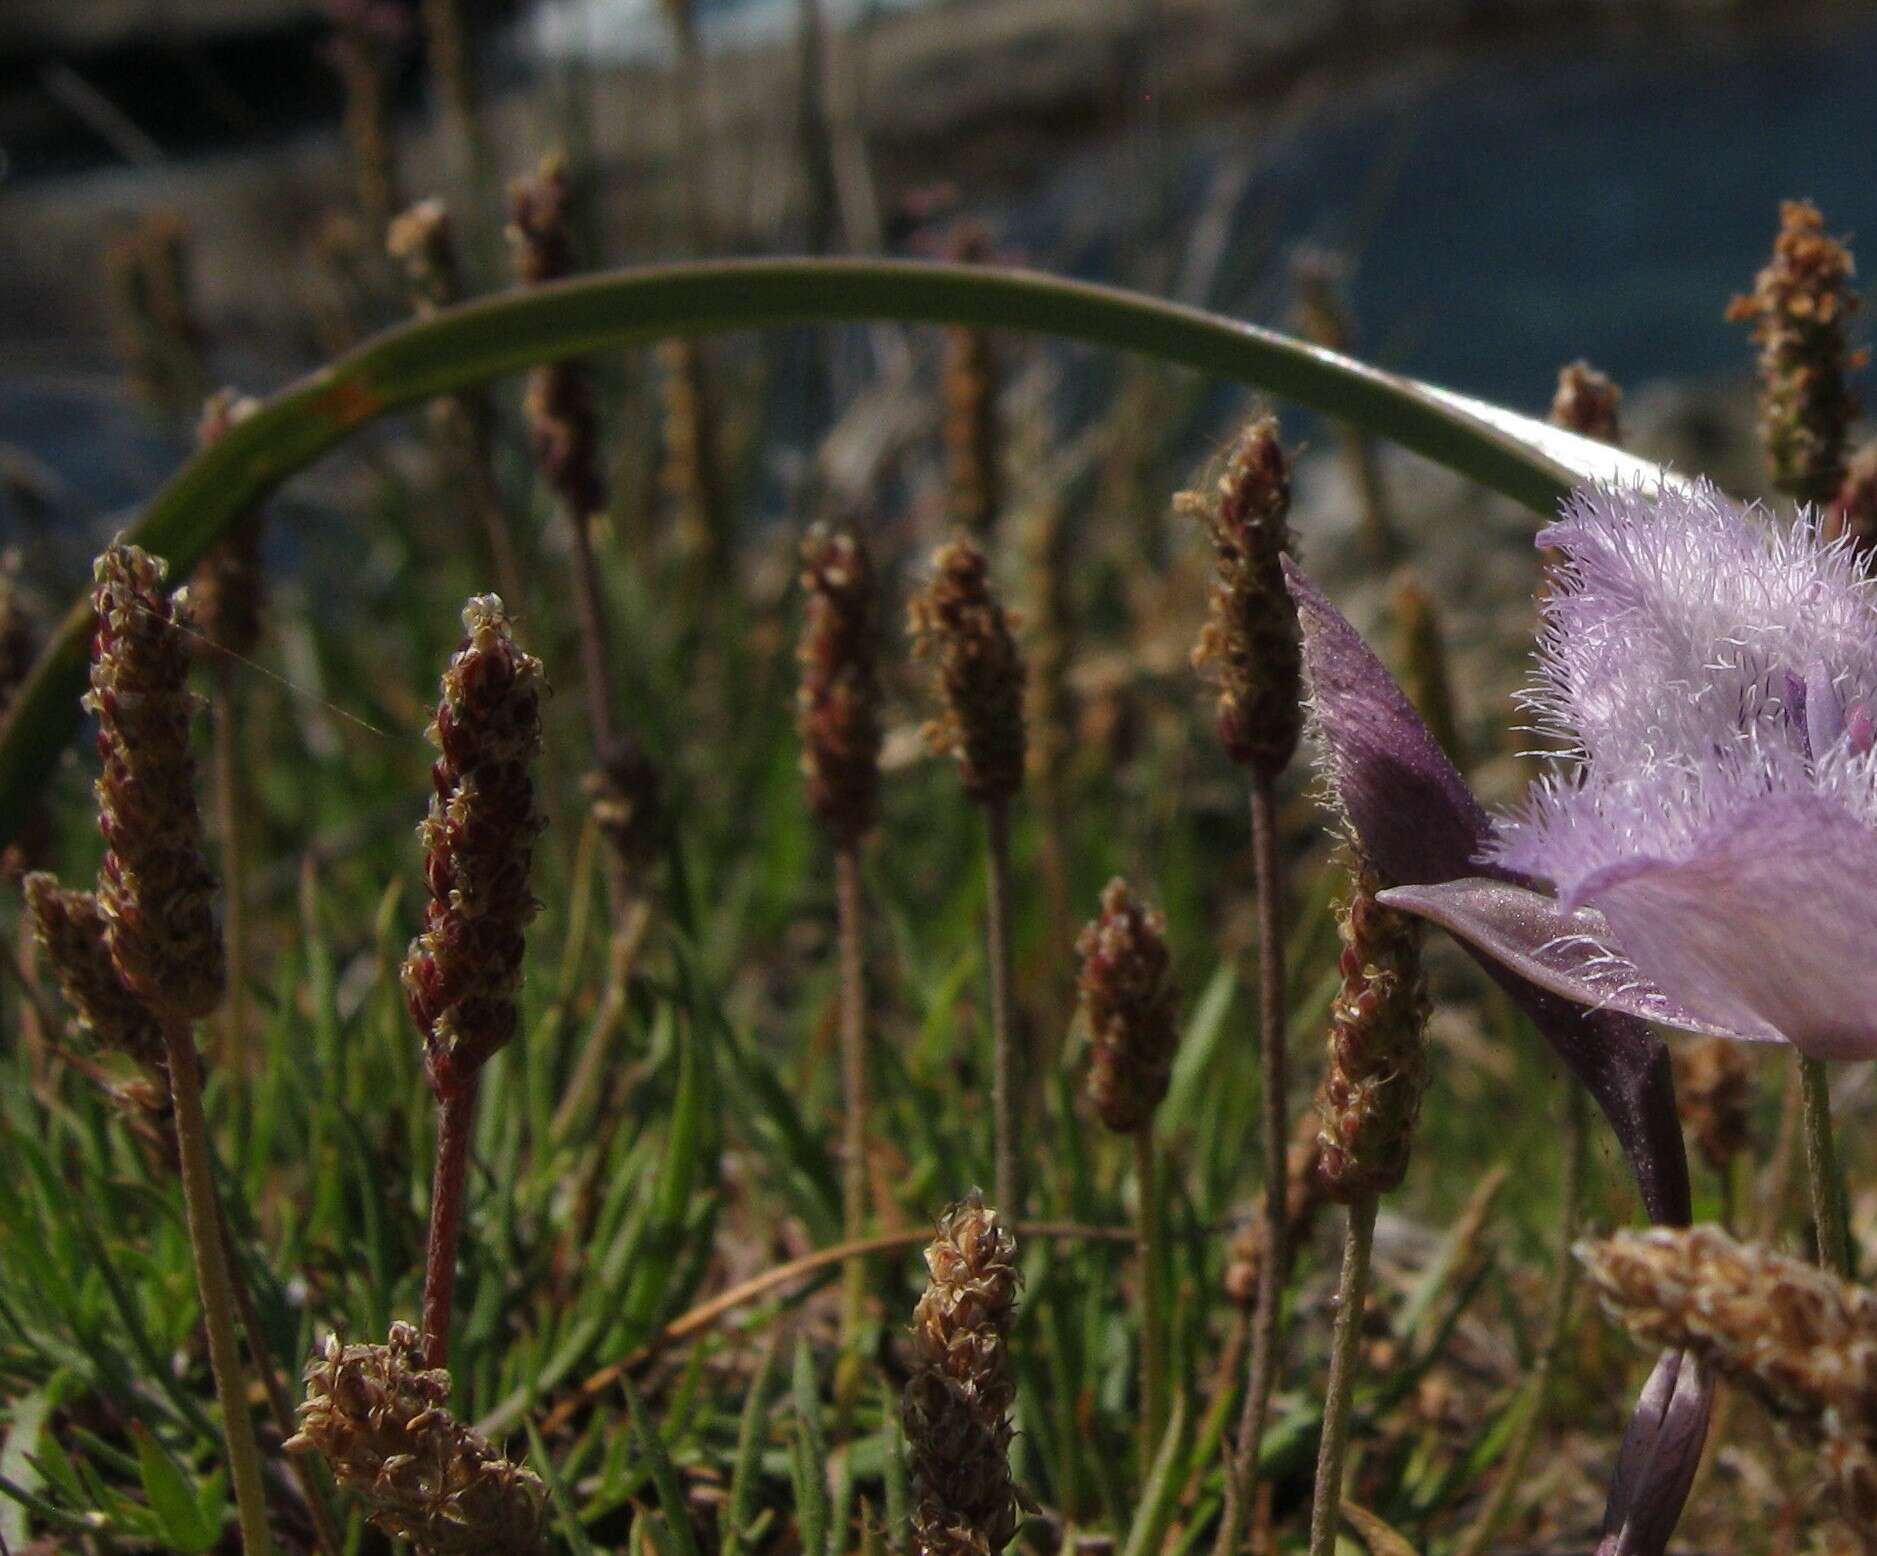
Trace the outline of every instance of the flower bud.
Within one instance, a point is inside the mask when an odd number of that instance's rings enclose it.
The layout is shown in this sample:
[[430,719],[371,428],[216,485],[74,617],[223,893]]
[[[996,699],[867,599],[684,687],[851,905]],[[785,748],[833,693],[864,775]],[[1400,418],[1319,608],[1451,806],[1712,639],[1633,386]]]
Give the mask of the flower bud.
[[840,842],[853,843],[869,830],[877,817],[881,734],[876,583],[867,552],[856,536],[817,525],[803,542],[801,583],[806,595],[804,627],[796,655],[801,667],[797,722],[803,746],[802,764],[809,806]]
[[1026,753],[1026,730],[1023,710],[1025,667],[1001,601],[991,583],[986,557],[971,541],[960,539],[939,548],[933,559],[934,575],[926,592],[910,601],[909,618],[915,657],[933,659],[943,712],[924,727],[927,744],[934,753],[955,756],[967,795],[981,803],[1007,803],[1022,787]]
[[1171,978],[1163,915],[1146,910],[1118,877],[1101,893],[1101,914],[1084,928],[1075,948],[1082,959],[1078,987],[1090,1030],[1092,1047],[1089,1092],[1105,1125],[1126,1134],[1144,1127],[1168,1091],[1178,1038],[1178,992]]

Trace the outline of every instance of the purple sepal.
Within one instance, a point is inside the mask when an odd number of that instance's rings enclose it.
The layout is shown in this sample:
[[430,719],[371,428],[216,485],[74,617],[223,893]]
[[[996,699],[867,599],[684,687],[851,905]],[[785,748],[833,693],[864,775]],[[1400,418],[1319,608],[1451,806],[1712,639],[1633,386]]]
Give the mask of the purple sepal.
[[1692,1352],[1665,1351],[1644,1388],[1620,1446],[1596,1556],[1663,1556],[1683,1509],[1702,1456],[1714,1395],[1714,1376]]

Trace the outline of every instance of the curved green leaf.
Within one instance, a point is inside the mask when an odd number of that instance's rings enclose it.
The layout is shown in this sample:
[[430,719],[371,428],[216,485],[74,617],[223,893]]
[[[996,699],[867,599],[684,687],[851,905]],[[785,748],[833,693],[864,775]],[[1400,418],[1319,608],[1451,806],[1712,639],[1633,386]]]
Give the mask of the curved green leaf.
[[[379,415],[544,361],[683,335],[827,322],[881,320],[987,326],[1068,338],[1138,353],[1264,389],[1387,437],[1545,513],[1571,484],[1591,478],[1657,483],[1664,472],[1616,450],[1488,404],[1392,374],[1261,327],[1119,289],[1018,270],[905,261],[771,259],[700,262],[599,274],[480,300],[383,333],[264,402],[257,412],[185,464],[155,498],[128,538],[169,561],[179,577],[215,539],[278,484]],[[9,839],[21,818],[21,799],[47,772],[76,720],[90,622],[87,604],[75,603],[0,727],[0,844]]]

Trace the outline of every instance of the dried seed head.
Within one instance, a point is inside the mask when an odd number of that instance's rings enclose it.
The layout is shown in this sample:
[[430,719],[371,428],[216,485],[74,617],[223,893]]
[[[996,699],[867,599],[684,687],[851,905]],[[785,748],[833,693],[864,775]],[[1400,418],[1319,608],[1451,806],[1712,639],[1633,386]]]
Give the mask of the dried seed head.
[[585,775],[582,782],[602,839],[631,876],[640,876],[653,867],[663,851],[666,821],[663,797],[663,774],[655,762],[627,738],[618,737],[599,768]]
[[1319,1098],[1323,1128],[1320,1174],[1326,1195],[1349,1204],[1395,1188],[1405,1174],[1426,1075],[1424,1030],[1430,1006],[1420,957],[1423,921],[1380,905],[1374,897],[1384,884],[1367,864],[1359,862],[1342,918],[1341,987],[1332,1005],[1326,1078]]
[[1611,1317],[1640,1339],[1666,1347],[1694,1349],[1804,1436],[1825,1446],[1825,1459],[1852,1516],[1866,1516],[1877,1503],[1877,1478],[1872,1475],[1873,1450],[1877,1448],[1877,1295],[1810,1265],[1731,1238],[1715,1226],[1623,1232],[1605,1241],[1579,1243],[1576,1252]]
[[1747,323],[1760,350],[1761,434],[1777,487],[1803,502],[1824,503],[1835,495],[1842,479],[1846,432],[1858,406],[1846,379],[1864,355],[1847,350],[1845,322],[1861,301],[1851,283],[1856,270],[1849,248],[1825,234],[1822,214],[1808,201],[1787,201],[1781,207],[1781,227],[1769,264],[1758,273],[1752,293],[1734,298],[1726,313],[1729,320]]
[[[942,373],[943,421],[949,511],[952,522],[966,533],[981,538],[989,536],[1001,504],[1000,449],[997,402],[998,372],[989,332],[982,329],[957,327],[945,331]],[[991,256],[989,234],[975,224],[965,224],[950,238],[949,257],[956,263],[983,263]]]
[[35,937],[79,1026],[98,1046],[121,1052],[145,1068],[160,1070],[167,1059],[161,1024],[121,980],[106,944],[106,919],[93,892],[63,889],[52,875],[38,871],[23,878],[22,887]]
[[1734,1157],[1750,1147],[1754,1071],[1745,1045],[1722,1038],[1688,1039],[1676,1043],[1671,1049],[1676,1093],[1684,1126],[1709,1164],[1723,1172]]
[[[560,362],[537,367],[530,375],[524,401],[536,463],[544,479],[571,514],[581,521],[605,508],[606,492],[600,470],[598,423],[591,375],[578,363]],[[509,234],[517,279],[524,285],[540,285],[570,276],[575,268],[569,213],[570,196],[564,156],[545,158],[535,176],[511,184]]]
[[801,584],[806,596],[804,625],[796,656],[802,669],[797,701],[797,724],[803,746],[802,765],[810,807],[839,842],[853,843],[872,827],[878,812],[879,758],[882,740],[878,670],[879,640],[877,586],[868,553],[856,536],[817,524],[803,541]]
[[1118,877],[1103,889],[1100,914],[1084,928],[1075,946],[1082,962],[1078,985],[1092,1040],[1089,1092],[1105,1125],[1123,1134],[1144,1127],[1168,1091],[1178,1038],[1179,995],[1171,977],[1163,915],[1145,908]]
[[[256,514],[246,514],[203,555],[188,585],[187,602],[190,619],[205,639],[228,654],[249,655],[259,641],[266,580],[261,557],[261,527]],[[225,387],[208,398],[196,431],[199,447],[208,448],[257,409],[257,402]]]
[[426,923],[403,964],[402,981],[410,1013],[424,1039],[427,1076],[440,1099],[461,1092],[486,1060],[511,1039],[517,1026],[516,992],[521,978],[525,927],[538,905],[528,889],[533,847],[540,827],[529,768],[539,749],[542,666],[517,646],[498,596],[472,597],[462,613],[467,635],[442,676],[442,695],[427,735],[442,753],[432,769],[435,792],[420,832],[425,848]]
[[[1288,1152],[1285,1207],[1286,1223],[1284,1245],[1288,1261],[1304,1241],[1315,1218],[1326,1199],[1319,1170],[1322,1153],[1320,1122],[1315,1112],[1305,1111],[1296,1118]],[[1248,1311],[1255,1303],[1260,1269],[1265,1256],[1266,1223],[1262,1212],[1243,1224],[1228,1252],[1224,1286],[1228,1300]]]
[[421,1339],[413,1325],[394,1322],[387,1345],[343,1345],[334,1334],[308,1365],[300,1431],[284,1445],[291,1454],[317,1450],[327,1459],[338,1482],[359,1497],[372,1523],[388,1535],[409,1541],[422,1556],[481,1556],[495,1551],[519,1556],[546,1551],[547,1499],[543,1482],[531,1471],[502,1457],[489,1441],[453,1417],[447,1408],[452,1382],[446,1369],[423,1369]]
[[1020,1283],[1013,1238],[975,1192],[946,1212],[925,1255],[930,1281],[914,1312],[913,1335],[918,1365],[903,1395],[903,1416],[916,1498],[912,1522],[918,1556],[996,1556],[1014,1536],[1020,1519],[1020,1500],[1007,1467],[1014,1384],[1007,1347]]
[[980,803],[1005,803],[1020,790],[1024,775],[1026,735],[1023,711],[1025,668],[1002,605],[990,581],[986,557],[972,542],[960,539],[941,547],[933,557],[934,576],[926,592],[909,602],[909,623],[916,657],[934,659],[943,710],[924,730],[928,746],[936,754],[952,754],[957,760],[966,792]]
[[1866,571],[1870,570],[1873,557],[1877,557],[1877,442],[1869,442],[1860,447],[1847,463],[1843,481],[1825,516],[1824,537],[1829,540],[1848,535],[1862,558]]
[[199,701],[187,691],[188,656],[185,636],[162,585],[163,565],[137,547],[114,543],[95,561],[92,603],[97,619],[86,708],[96,714],[103,771],[96,785],[100,829],[107,845],[98,892],[112,958],[129,988],[164,1017],[198,1019],[218,1006],[225,983],[224,949],[214,913],[215,881],[205,858],[188,727]]
[[1285,767],[1296,749],[1302,726],[1301,648],[1295,610],[1285,587],[1280,559],[1292,546],[1286,519],[1290,503],[1289,465],[1279,441],[1276,418],[1264,417],[1252,423],[1235,443],[1214,493],[1192,491],[1176,497],[1176,509],[1203,522],[1216,556],[1208,619],[1192,656],[1195,668],[1210,669],[1218,684],[1218,730],[1230,759],[1273,777]]
[[386,250],[404,272],[413,308],[418,317],[428,317],[460,301],[463,294],[461,272],[447,206],[435,197],[420,201],[393,219],[387,230]]
[[1552,424],[1613,445],[1620,443],[1619,412],[1623,393],[1614,381],[1580,358],[1560,369],[1550,415]]

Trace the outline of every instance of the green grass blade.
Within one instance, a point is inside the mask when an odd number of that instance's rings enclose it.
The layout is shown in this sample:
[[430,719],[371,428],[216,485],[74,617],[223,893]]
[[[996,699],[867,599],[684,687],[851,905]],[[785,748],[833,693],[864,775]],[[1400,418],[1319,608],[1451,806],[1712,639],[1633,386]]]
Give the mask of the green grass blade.
[[660,1433],[650,1419],[636,1387],[628,1376],[621,1380],[628,1404],[635,1434],[650,1466],[657,1496],[676,1556],[699,1556],[683,1490]]
[[[279,484],[376,417],[540,362],[670,337],[803,324],[880,320],[989,326],[1071,339],[1131,351],[1264,389],[1386,437],[1545,513],[1568,487],[1585,478],[1660,481],[1660,468],[1535,420],[1382,370],[1261,327],[1120,289],[1014,269],[883,260],[765,259],[698,262],[605,273],[482,299],[385,332],[271,398],[225,436],[187,462],[155,498],[128,538],[167,559],[179,580],[213,542]],[[0,844],[25,811],[18,801],[46,773],[76,724],[90,625],[88,599],[74,604],[17,697],[0,738]]]

